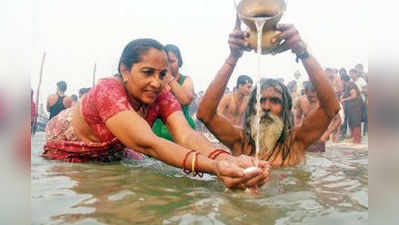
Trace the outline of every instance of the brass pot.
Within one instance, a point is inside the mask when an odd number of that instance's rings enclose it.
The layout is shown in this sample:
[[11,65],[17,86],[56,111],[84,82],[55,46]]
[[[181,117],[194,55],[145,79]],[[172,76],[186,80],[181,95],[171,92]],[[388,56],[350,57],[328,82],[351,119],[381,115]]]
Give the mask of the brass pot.
[[237,11],[240,19],[246,24],[249,29],[249,33],[250,35],[248,40],[250,48],[254,49],[256,52],[257,46],[257,29],[255,23],[255,17],[268,17],[263,27],[262,32],[262,54],[269,54],[277,47],[279,43],[272,43],[270,40],[281,32],[276,29],[276,26],[280,20],[286,8],[285,0],[242,0],[237,7]]

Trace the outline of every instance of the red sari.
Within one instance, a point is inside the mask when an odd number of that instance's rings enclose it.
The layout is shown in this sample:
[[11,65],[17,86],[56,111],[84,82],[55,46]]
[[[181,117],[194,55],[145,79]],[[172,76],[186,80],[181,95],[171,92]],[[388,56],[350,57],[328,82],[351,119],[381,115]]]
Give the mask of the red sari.
[[[50,159],[60,160],[70,162],[103,161],[111,161],[121,159],[126,152],[129,157],[136,159],[142,158],[142,154],[132,151],[124,152],[125,147],[112,133],[106,126],[105,123],[109,118],[120,112],[132,110],[138,111],[143,109],[139,103],[135,102],[129,97],[122,84],[117,78],[106,78],[99,81],[97,85],[90,90],[83,98],[80,106],[81,114],[86,122],[92,129],[101,142],[85,142],[81,140],[75,135],[72,125],[72,112],[71,108],[65,110],[48,122],[46,129],[47,142],[44,147],[43,157]],[[166,123],[168,116],[177,111],[181,111],[181,106],[169,91],[163,91],[153,103],[145,108],[147,109],[144,118],[151,127],[155,120],[160,117]]]

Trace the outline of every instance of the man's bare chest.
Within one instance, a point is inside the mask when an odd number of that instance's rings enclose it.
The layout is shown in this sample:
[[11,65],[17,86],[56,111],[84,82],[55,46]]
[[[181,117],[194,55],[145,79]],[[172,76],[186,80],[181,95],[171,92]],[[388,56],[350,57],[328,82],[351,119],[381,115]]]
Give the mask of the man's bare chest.
[[227,110],[230,114],[234,116],[238,116],[242,115],[245,111],[245,107],[246,105],[244,101],[243,100],[240,104],[234,101],[232,99],[228,105]]

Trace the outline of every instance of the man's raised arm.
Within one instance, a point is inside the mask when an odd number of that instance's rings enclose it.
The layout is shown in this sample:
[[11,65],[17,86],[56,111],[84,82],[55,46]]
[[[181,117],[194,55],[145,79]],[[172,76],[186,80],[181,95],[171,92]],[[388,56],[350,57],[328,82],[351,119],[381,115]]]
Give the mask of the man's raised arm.
[[241,129],[233,126],[231,122],[221,115],[217,113],[217,107],[223,96],[228,82],[235,67],[237,60],[243,55],[243,50],[247,44],[245,38],[247,34],[239,30],[240,24],[239,20],[237,17],[236,27],[229,37],[230,54],[212,82],[207,89],[199,106],[197,114],[197,118],[202,121],[217,139],[231,149],[235,143],[241,141]]
[[236,63],[238,58],[230,55],[222,67],[218,72],[215,78],[211,83],[207,89],[205,93],[199,106],[197,114],[197,118],[203,122],[207,128],[211,131],[214,136],[224,144],[231,149],[235,142],[240,141],[241,137],[241,130],[233,125],[230,121],[221,114],[217,113],[217,109],[218,105],[222,98],[224,94],[225,89]]
[[315,141],[321,137],[328,127],[331,121],[335,116],[338,112],[340,108],[336,95],[331,85],[328,80],[326,75],[323,69],[312,55],[305,59],[301,60],[309,76],[311,82],[316,91],[319,101],[319,107],[315,110],[303,121],[302,125],[298,128],[296,136],[296,141],[302,142],[304,149]]

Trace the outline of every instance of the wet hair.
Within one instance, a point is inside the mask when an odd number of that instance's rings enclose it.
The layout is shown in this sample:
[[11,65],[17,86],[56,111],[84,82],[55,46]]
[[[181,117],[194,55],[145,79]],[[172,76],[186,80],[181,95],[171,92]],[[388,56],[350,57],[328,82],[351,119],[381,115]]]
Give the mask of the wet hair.
[[137,39],[128,43],[125,47],[120,58],[120,59],[118,67],[119,76],[121,73],[120,69],[121,65],[125,65],[129,71],[133,65],[141,61],[141,58],[142,54],[146,53],[149,49],[153,48],[157,49],[161,51],[165,51],[164,46],[159,42],[153,39]]
[[306,81],[302,84],[304,84],[304,90],[305,92],[309,91],[314,92],[315,90],[313,85],[312,82],[308,81]]
[[341,80],[346,82],[350,81],[351,78],[347,75],[345,74],[341,76]]
[[356,64],[355,67],[356,68],[360,67],[361,69],[365,69],[364,68],[363,64]]
[[290,81],[287,85],[287,89],[288,88],[290,92],[293,92],[295,87],[297,88],[297,82],[294,80]]
[[76,102],[77,100],[78,102],[78,98],[77,95],[73,94],[74,95],[71,95],[72,100]]
[[67,85],[65,81],[59,81],[58,83],[57,81],[57,85],[56,83],[58,90],[59,90],[63,92],[65,92],[67,88]]
[[180,68],[183,64],[183,62],[180,50],[179,49],[176,45],[170,44],[168,44],[165,46],[165,50],[168,54],[168,52],[171,52],[177,57],[178,61],[178,67]]
[[90,88],[83,88],[79,89],[79,96],[83,96],[82,95],[87,93],[92,89]]
[[342,77],[342,75],[347,75],[347,70],[345,68],[341,68],[339,71],[339,73]]
[[[283,123],[283,129],[275,147],[269,156],[266,160],[270,160],[276,150],[282,152],[282,165],[287,158],[290,152],[291,148],[291,140],[287,141],[291,133],[294,126],[292,108],[292,99],[287,87],[283,84],[277,80],[273,79],[261,79],[261,90],[268,89],[266,88],[272,87],[281,94],[282,98],[282,110],[281,114]],[[244,130],[245,134],[249,140],[249,144],[253,146],[251,148],[256,149],[255,142],[252,138],[249,117],[255,113],[257,88],[255,87],[253,91],[251,92],[247,107],[244,115],[244,119],[245,123],[244,126]]]
[[237,89],[240,85],[244,85],[249,83],[253,84],[253,82],[252,78],[247,75],[240,75],[237,80],[236,88],[237,86]]
[[354,68],[352,68],[352,70],[351,68],[349,72],[350,74],[355,73],[353,74],[358,74],[358,71]]

